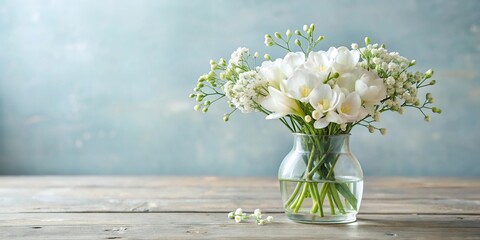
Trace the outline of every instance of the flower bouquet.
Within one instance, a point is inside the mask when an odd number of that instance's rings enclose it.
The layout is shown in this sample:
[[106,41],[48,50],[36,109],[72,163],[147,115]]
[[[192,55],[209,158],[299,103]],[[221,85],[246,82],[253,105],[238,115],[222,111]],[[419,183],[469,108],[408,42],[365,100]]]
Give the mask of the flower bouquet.
[[434,100],[431,93],[426,93],[425,98],[420,99],[419,90],[434,85],[436,80],[430,80],[434,72],[430,69],[424,73],[408,71],[416,63],[394,52],[389,52],[384,45],[371,44],[369,37],[365,38],[365,47],[360,47],[354,42],[350,49],[346,47],[331,47],[326,51],[314,49],[325,37],[314,37],[314,25],[303,25],[303,30],[286,31],[285,35],[276,32],[273,37],[269,34],[265,35],[265,46],[276,46],[288,51],[284,57],[273,60],[268,54],[263,55],[264,61],[260,62],[259,52],[251,54],[248,48],[239,48],[232,53],[229,60],[210,61],[211,71],[198,79],[198,83],[190,97],[195,98],[198,103],[193,109],[206,112],[213,103],[225,98],[232,110],[224,115],[224,121],[228,121],[232,115],[239,110],[244,113],[259,112],[266,114],[266,119],[278,119],[295,135],[294,147],[281,164],[279,173],[284,209],[290,219],[301,222],[348,222],[355,221],[360,204],[362,193],[363,174],[357,160],[350,151],[348,145],[348,138],[352,129],[356,126],[366,127],[372,133],[377,131],[384,135],[387,129],[377,127],[381,114],[388,111],[404,114],[404,108],[413,108],[419,111],[427,122],[431,120],[427,111],[441,113],[439,108],[431,106]]

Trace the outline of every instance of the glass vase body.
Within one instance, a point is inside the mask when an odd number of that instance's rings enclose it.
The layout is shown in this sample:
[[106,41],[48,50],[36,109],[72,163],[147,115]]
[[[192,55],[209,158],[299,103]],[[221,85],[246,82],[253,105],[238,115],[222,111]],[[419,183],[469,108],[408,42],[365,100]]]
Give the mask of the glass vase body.
[[317,135],[293,134],[294,140],[292,149],[285,157],[280,166],[278,177],[280,184],[283,206],[287,217],[293,221],[305,223],[347,223],[356,221],[356,216],[360,207],[363,191],[363,172],[357,159],[352,153],[349,147],[349,134],[337,135]]

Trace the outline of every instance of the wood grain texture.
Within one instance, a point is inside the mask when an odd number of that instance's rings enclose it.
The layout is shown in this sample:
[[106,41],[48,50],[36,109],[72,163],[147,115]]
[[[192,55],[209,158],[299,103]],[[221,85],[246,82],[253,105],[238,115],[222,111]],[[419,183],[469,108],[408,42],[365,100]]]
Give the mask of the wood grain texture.
[[[60,177],[0,177],[0,239],[199,239],[225,239],[234,236],[239,239],[260,238],[291,239],[296,236],[307,239],[314,237],[329,239],[480,239],[480,183],[479,179],[429,178],[366,178],[365,193],[357,223],[338,225],[313,225],[292,223],[282,213],[278,183],[274,178],[177,177]],[[237,224],[226,218],[226,213],[239,207],[251,212],[257,207],[275,217],[275,223],[264,226],[257,226],[253,223]]]

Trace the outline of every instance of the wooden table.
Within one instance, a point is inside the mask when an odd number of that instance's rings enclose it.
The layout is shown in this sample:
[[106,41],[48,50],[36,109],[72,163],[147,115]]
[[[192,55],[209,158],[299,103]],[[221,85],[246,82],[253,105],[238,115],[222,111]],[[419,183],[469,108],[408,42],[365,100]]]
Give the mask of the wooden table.
[[[480,179],[425,178],[367,178],[362,206],[357,223],[330,225],[299,224],[289,221],[282,213],[278,182],[271,178],[180,177],[34,177],[0,177],[0,239],[270,239],[467,239],[480,239]],[[250,212],[257,208],[276,219],[271,224],[259,226],[251,222],[238,224],[227,218],[227,213],[239,207]]]

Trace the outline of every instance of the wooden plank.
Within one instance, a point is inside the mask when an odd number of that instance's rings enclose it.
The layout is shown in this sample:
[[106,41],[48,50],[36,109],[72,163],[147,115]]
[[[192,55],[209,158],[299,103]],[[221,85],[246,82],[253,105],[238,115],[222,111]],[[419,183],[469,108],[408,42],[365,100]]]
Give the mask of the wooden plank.
[[4,239],[103,239],[223,239],[231,238],[240,239],[260,239],[264,238],[287,239],[310,239],[314,238],[325,239],[387,239],[395,237],[403,239],[480,239],[480,216],[457,215],[453,216],[425,215],[376,215],[360,214],[357,222],[349,224],[327,225],[300,224],[291,222],[282,214],[273,214],[275,219],[274,223],[259,227],[252,222],[238,224],[226,218],[226,214],[220,213],[82,213],[75,214],[60,213],[31,213],[27,214],[0,214],[0,235]]
[[[210,194],[214,193],[212,189],[220,193],[239,191],[246,194],[251,193],[253,189],[261,190],[269,193],[278,194],[279,185],[277,180],[273,178],[243,177],[169,177],[149,176],[143,177],[121,176],[24,176],[21,177],[0,176],[0,189],[20,189],[27,188],[31,189],[40,188],[65,188],[80,189],[84,188],[93,189],[99,189],[101,192],[104,188],[113,189],[111,188],[120,189],[126,188],[143,189],[159,192],[164,191],[172,192],[171,189],[183,188],[190,191],[194,194],[206,192]],[[425,178],[371,177],[366,179],[365,184],[365,194],[364,198],[377,198],[381,199],[390,198],[414,198],[420,195],[423,198],[442,198],[456,196],[462,193],[462,198],[471,199],[480,199],[480,178],[465,179],[451,178]]]
[[[249,208],[260,208],[274,212],[282,212],[278,183],[275,179],[255,178],[182,177],[0,177],[0,212],[165,212],[228,212],[238,207]],[[478,194],[480,190],[478,181],[453,179],[449,181],[442,179],[424,180],[401,178],[397,181],[382,178],[367,181],[361,212],[366,213],[418,213],[441,214],[480,214],[480,199],[468,194]]]

